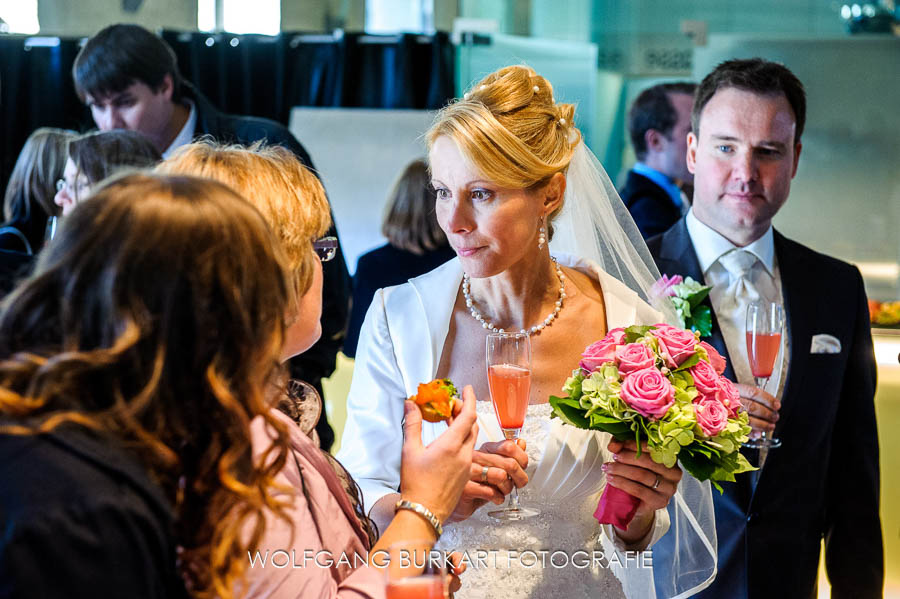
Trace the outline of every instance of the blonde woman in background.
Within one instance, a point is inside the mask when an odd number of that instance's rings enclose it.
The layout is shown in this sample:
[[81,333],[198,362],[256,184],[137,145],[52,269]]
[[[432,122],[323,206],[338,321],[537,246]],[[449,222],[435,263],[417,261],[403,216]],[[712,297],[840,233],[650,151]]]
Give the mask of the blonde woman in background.
[[424,160],[415,160],[406,166],[391,192],[381,231],[389,242],[359,257],[354,277],[353,301],[343,352],[350,357],[354,357],[363,320],[376,291],[381,288],[404,283],[412,278],[426,273],[455,257],[455,253],[448,243],[445,234],[438,224],[435,213],[435,195],[431,183],[427,165]]
[[[489,400],[485,363],[485,334],[502,330],[529,334],[533,350],[530,403],[522,436],[527,448],[503,440],[490,401],[477,402],[481,432],[467,484],[441,545],[446,549],[487,550],[494,560],[467,572],[460,598],[592,598],[677,596],[707,585],[715,573],[715,540],[710,489],[679,470],[654,463],[645,450],[639,458],[634,443],[620,443],[604,433],[575,429],[550,418],[549,394],[558,394],[585,347],[615,328],[660,322],[664,316],[648,304],[648,291],[659,275],[635,226],[598,162],[585,146],[574,123],[574,105],[556,103],[550,83],[528,67],[504,67],[483,79],[465,96],[439,112],[427,136],[437,218],[458,258],[409,283],[377,291],[368,312],[359,343],[340,458],[359,483],[373,519],[381,525],[390,521],[397,498],[404,399],[415,393],[417,384],[442,376],[473,387],[480,400]],[[592,515],[602,489],[609,483],[642,500],[627,531],[599,525]],[[599,539],[606,556],[650,548],[671,526],[677,554],[653,555],[653,568],[620,557],[607,568],[574,566],[576,551],[591,553]],[[498,523],[479,508],[489,501],[500,504],[515,484],[523,505],[542,512],[530,519]],[[525,551],[564,551],[568,564],[526,563],[517,558]],[[445,424],[424,425],[421,436],[426,444],[439,436]]]

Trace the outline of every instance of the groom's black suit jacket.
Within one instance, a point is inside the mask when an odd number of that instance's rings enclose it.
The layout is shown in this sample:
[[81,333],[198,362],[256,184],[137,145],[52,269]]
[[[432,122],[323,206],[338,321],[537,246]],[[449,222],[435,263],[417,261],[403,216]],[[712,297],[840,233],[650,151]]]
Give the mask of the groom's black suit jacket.
[[[834,597],[863,598],[883,596],[883,550],[879,511],[879,455],[874,406],[876,371],[865,290],[857,268],[793,242],[775,231],[774,242],[782,286],[790,346],[790,356],[779,421],[774,432],[784,445],[771,451],[754,487],[755,472],[737,475],[737,483],[723,483],[724,495],[713,490],[719,557],[717,578],[699,597],[762,599],[779,597],[801,599],[816,597],[820,542],[824,537],[826,566]],[[647,241],[651,252],[662,274],[687,276],[704,283],[698,259],[683,217],[668,231]],[[841,341],[840,354],[810,353],[813,335],[827,333]],[[729,357],[714,314],[710,342],[725,358]],[[670,531],[653,549],[664,552],[673,539]],[[730,363],[725,375],[735,380]]]

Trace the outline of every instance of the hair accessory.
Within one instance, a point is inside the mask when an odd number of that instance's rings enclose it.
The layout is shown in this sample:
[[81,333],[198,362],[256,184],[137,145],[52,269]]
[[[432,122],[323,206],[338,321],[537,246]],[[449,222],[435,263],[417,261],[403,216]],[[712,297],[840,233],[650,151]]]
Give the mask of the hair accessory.
[[479,91],[485,91],[483,90],[487,89],[487,85],[482,85],[479,87]]
[[559,123],[561,126],[565,126],[567,123],[566,119],[562,118],[559,119]]
[[540,91],[538,86],[536,85],[534,87],[533,85],[533,90],[536,94],[537,93]]
[[442,534],[443,530],[440,520],[427,508],[423,505],[419,503],[406,500],[400,500],[395,506],[395,513],[400,510],[409,510],[417,514],[427,521],[434,529],[439,538]]
[[463,97],[464,97],[465,100],[469,100],[471,96],[471,92],[466,92]]
[[[527,329],[521,329],[519,333],[530,337],[531,335],[539,332],[550,325],[558,315],[562,307],[563,301],[566,297],[565,286],[565,277],[556,259],[552,255],[550,258],[554,264],[559,284],[559,296],[553,312],[542,322]],[[470,278],[468,274],[463,274],[462,290],[466,305],[469,309],[471,314],[484,328],[496,333],[504,333],[505,329],[494,327],[492,322],[486,322],[484,318],[474,305],[474,301],[470,294]]]
[[542,217],[541,222],[539,229],[538,246],[541,250],[546,242],[546,230],[543,219]]

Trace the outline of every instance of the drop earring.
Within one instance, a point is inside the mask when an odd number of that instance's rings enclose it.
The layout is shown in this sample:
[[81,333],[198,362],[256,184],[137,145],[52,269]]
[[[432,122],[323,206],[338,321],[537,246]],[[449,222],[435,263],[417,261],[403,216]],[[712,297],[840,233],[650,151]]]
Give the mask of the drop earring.
[[546,242],[546,228],[545,228],[543,219],[542,217],[540,228],[539,226],[538,248],[542,250]]

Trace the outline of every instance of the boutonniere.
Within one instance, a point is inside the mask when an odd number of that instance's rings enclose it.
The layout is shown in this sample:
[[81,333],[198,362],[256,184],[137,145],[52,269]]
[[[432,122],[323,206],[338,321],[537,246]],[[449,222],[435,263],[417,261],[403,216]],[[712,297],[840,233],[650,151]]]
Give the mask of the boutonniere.
[[684,278],[678,274],[671,277],[664,275],[656,281],[651,289],[651,294],[669,300],[680,320],[679,326],[699,333],[705,338],[711,335],[712,319],[710,306],[702,303],[707,297],[711,287],[703,285],[689,277]]

